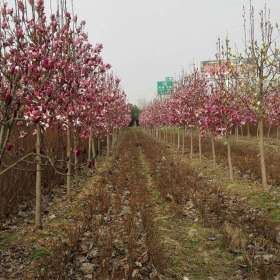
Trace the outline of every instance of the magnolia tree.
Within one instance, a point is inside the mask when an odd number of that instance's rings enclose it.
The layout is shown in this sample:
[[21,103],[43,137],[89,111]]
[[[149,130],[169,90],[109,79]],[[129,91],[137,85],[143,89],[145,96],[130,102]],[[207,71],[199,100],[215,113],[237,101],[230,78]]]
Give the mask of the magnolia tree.
[[65,2],[55,15],[47,16],[43,0],[25,2],[17,0],[14,7],[10,8],[4,3],[1,8],[0,35],[0,85],[1,89],[0,100],[0,162],[4,159],[5,152],[14,126],[19,125],[22,129],[22,138],[26,132],[26,127],[36,135],[35,153],[29,153],[10,166],[2,168],[0,175],[5,173],[21,161],[31,156],[35,156],[36,166],[36,201],[35,222],[37,227],[41,227],[41,188],[42,166],[47,161],[58,171],[52,159],[43,150],[42,144],[46,130],[55,125],[61,126],[65,131],[67,142],[67,174],[59,172],[63,175],[67,175],[67,193],[70,197],[73,153],[75,158],[74,165],[76,171],[79,151],[77,137],[91,137],[92,130],[96,129],[95,133],[102,135],[127,125],[129,121],[129,112],[125,96],[120,87],[120,81],[107,73],[111,66],[103,62],[101,55],[102,45],[91,46],[84,30],[85,22],[78,23],[77,17],[72,16],[67,11]]
[[207,99],[204,109],[202,119],[203,127],[205,131],[209,131],[211,136],[212,149],[213,159],[213,164],[216,168],[216,159],[214,139],[216,137],[225,137],[227,146],[228,154],[228,162],[230,179],[233,180],[233,170],[231,156],[231,144],[229,138],[232,132],[234,127],[239,126],[241,122],[239,111],[239,107],[235,100],[234,94],[227,92],[220,91],[219,89],[213,89],[212,93]]
[[280,94],[277,90],[277,92],[275,92],[266,97],[265,102],[265,106],[266,114],[270,127],[275,127],[277,131],[277,139],[279,139],[280,118]]
[[254,8],[250,1],[249,16],[248,14],[249,20],[247,25],[246,14],[244,11],[244,19],[245,41],[246,42],[244,58],[248,63],[244,64],[242,68],[242,73],[243,77],[242,82],[242,92],[249,96],[252,101],[252,110],[256,116],[259,134],[259,140],[260,160],[262,179],[262,184],[265,189],[268,187],[265,161],[264,140],[264,123],[267,117],[265,106],[266,102],[264,101],[268,100],[270,95],[274,93],[278,86],[279,72],[279,49],[274,38],[276,36],[274,27],[270,19],[270,12],[266,7],[260,12],[259,23],[259,28],[257,28]]
[[[118,133],[118,129],[128,126],[130,121],[130,108],[127,103],[126,96],[121,87],[120,86],[120,80],[111,74],[107,75],[104,75],[98,87],[95,92],[93,106],[89,111],[89,127],[90,129],[89,146],[93,147],[89,150],[94,154],[90,155],[89,153],[89,163],[95,156],[95,149],[94,145],[95,143],[94,138],[98,138],[98,145],[100,145],[100,137],[107,137],[107,153],[109,154],[110,150],[110,146],[114,144]],[[112,138],[112,143],[110,143],[110,139]]]
[[207,84],[205,79],[201,76],[197,70],[196,70],[189,75],[185,77],[181,87],[176,95],[177,103],[181,105],[176,109],[180,111],[179,117],[179,121],[181,125],[185,128],[189,129],[191,141],[190,142],[190,157],[193,158],[193,132],[194,128],[199,128],[199,154],[200,160],[202,156],[201,133],[202,124],[201,120],[204,104],[206,99],[207,89]]
[[231,56],[231,49],[229,45],[229,40],[227,39],[224,46],[219,39],[218,44],[218,51],[216,55],[218,66],[214,69],[214,73],[212,75],[214,82],[211,86],[211,90],[209,95],[205,104],[203,122],[205,130],[206,129],[210,132],[212,141],[213,164],[216,165],[216,161],[214,137],[218,136],[222,136],[226,138],[229,173],[230,180],[233,180],[233,172],[230,136],[235,127],[239,127],[242,123],[240,105],[239,99],[237,97],[239,86],[238,80],[239,76],[238,68],[240,62],[237,60],[233,60]]
[[[23,27],[24,23],[17,17],[15,17],[13,8],[9,8],[5,2],[1,8],[0,35],[0,65],[1,63],[0,72],[1,91],[0,100],[0,164],[2,160],[10,137],[10,135],[13,127],[21,115],[24,101],[24,97],[27,93],[22,86],[23,77],[26,72],[25,61],[26,53],[24,52],[26,45],[26,39],[24,35]],[[25,8],[21,5],[21,11]]]

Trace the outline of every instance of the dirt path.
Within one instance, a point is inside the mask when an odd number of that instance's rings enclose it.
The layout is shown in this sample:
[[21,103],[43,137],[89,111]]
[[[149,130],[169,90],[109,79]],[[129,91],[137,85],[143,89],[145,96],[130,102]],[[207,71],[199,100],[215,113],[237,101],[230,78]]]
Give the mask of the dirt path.
[[146,198],[145,179],[141,174],[141,167],[139,162],[137,149],[135,149],[135,138],[131,135],[125,135],[125,139],[121,143],[111,169],[107,176],[104,180],[97,196],[91,203],[91,226],[84,236],[75,257],[75,262],[80,263],[79,268],[79,274],[83,276],[82,278],[72,278],[75,279],[161,279],[151,260],[146,242],[147,238],[143,220],[143,208]]
[[[278,232],[263,212],[246,204],[240,197],[224,193],[216,184],[197,174],[187,162],[181,161],[165,145],[154,140],[140,130],[131,129],[124,132],[116,149],[114,155],[76,197],[73,205],[64,211],[65,206],[61,205],[54,209],[56,217],[46,224],[45,230],[23,239],[17,238],[17,242],[12,241],[7,248],[19,248],[23,244],[26,249],[36,241],[36,251],[31,247],[32,255],[27,249],[27,262],[23,262],[23,270],[30,272],[17,279],[74,279],[94,279],[101,280],[141,279],[226,280],[280,280],[280,262]],[[4,249],[1,255],[6,255]]]

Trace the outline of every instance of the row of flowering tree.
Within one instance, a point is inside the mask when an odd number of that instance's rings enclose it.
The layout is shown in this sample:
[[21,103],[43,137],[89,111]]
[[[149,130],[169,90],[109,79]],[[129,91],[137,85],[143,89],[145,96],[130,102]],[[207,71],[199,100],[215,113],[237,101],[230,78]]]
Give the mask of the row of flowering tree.
[[[16,0],[12,8],[6,3],[1,4],[0,29],[0,161],[0,176],[22,161],[31,158],[35,158],[36,164],[36,205],[35,218],[36,226],[41,227],[41,191],[42,169],[43,162],[48,161],[56,171],[62,173],[57,169],[54,161],[43,150],[42,145],[47,130],[55,126],[60,126],[67,136],[67,173],[67,193],[70,197],[72,172],[73,166],[77,167],[79,152],[78,139],[89,139],[89,165],[94,159],[96,150],[93,146],[94,140],[106,136],[109,142],[111,136],[120,128],[128,125],[130,121],[130,114],[125,95],[120,85],[120,80],[110,72],[111,65],[104,63],[101,54],[103,46],[99,44],[95,46],[89,43],[85,28],[85,21],[79,23],[76,16],[71,15],[67,10],[66,3],[62,1],[63,9],[59,8],[57,12],[49,17],[46,12],[43,0],[31,0],[27,1]],[[34,152],[24,155],[11,165],[7,166],[5,162],[5,155],[11,148],[10,139],[16,127],[21,130],[19,137],[23,137],[31,131],[37,137]]]
[[[215,142],[215,137],[223,137],[227,145],[229,176],[233,180],[233,170],[231,156],[231,147],[230,136],[240,127],[258,124],[260,163],[263,187],[267,189],[267,181],[264,144],[264,124],[277,129],[279,135],[280,104],[279,69],[279,56],[280,52],[273,40],[273,26],[269,18],[269,13],[266,8],[260,12],[260,22],[259,35],[255,23],[254,8],[250,5],[248,31],[245,31],[246,47],[243,54],[233,52],[227,39],[223,45],[219,39],[217,46],[216,65],[212,70],[211,79],[195,70],[181,79],[178,83],[178,87],[173,91],[167,99],[157,100],[153,102],[143,110],[140,120],[142,126],[146,127],[157,128],[168,126],[184,127],[183,131],[190,130],[191,139],[190,158],[193,154],[192,132],[195,127],[199,132],[199,153],[201,159],[201,135],[209,134],[212,140],[213,164],[216,165]],[[245,19],[244,24],[245,30],[247,25]]]
[[[196,70],[184,78],[184,83],[171,94],[168,98],[160,99],[156,99],[144,109],[140,117],[140,126],[150,128],[155,137],[160,137],[162,131],[164,131],[163,138],[167,140],[166,131],[173,131],[176,126],[177,144],[180,149],[180,139],[182,139],[182,148],[183,154],[185,147],[185,132],[188,131],[190,142],[190,158],[193,159],[193,137],[194,131],[198,131],[199,146],[199,157],[201,160],[202,154],[201,138],[207,134],[211,140],[213,163],[213,167],[216,168],[215,138],[224,139],[227,147],[229,175],[230,179],[233,180],[233,168],[231,156],[231,137],[235,132],[236,128],[256,125],[258,120],[258,116],[256,111],[254,111],[254,101],[253,97],[240,93],[241,86],[236,83],[240,83],[232,77],[236,77],[235,67],[228,65],[228,69],[232,69],[226,73],[219,70],[215,73],[217,81],[213,84],[209,84],[207,80]],[[279,129],[279,122],[280,94],[274,91],[265,96],[265,115],[264,120],[266,124]],[[175,133],[172,140],[174,144]],[[181,138],[180,132],[183,134]],[[230,75],[230,81],[228,81]]]

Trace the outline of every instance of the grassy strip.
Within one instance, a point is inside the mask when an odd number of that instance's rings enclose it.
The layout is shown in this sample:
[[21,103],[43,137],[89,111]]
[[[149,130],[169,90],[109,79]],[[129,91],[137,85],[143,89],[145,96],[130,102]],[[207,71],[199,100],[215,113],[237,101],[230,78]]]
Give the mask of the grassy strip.
[[[142,153],[140,153],[140,158],[143,165],[143,174],[147,179],[150,204],[146,218],[146,227],[148,231],[149,240],[149,247],[153,256],[153,261],[161,273],[169,279],[183,279],[183,277],[188,277],[195,280],[207,279],[212,276],[215,279],[238,279],[236,273],[238,273],[241,261],[239,256],[230,254],[226,248],[222,235],[216,229],[204,227],[199,216],[199,213],[195,213],[198,218],[193,219],[187,216],[182,216],[182,208],[176,204],[165,200],[157,188],[156,181],[151,178],[148,165]],[[188,212],[190,216],[197,211],[191,207]]]

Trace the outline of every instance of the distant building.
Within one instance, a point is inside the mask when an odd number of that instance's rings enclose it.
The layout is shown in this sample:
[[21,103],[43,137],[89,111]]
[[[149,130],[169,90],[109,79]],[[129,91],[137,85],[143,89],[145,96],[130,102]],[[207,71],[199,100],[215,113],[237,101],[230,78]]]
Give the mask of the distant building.
[[[232,80],[234,75],[237,79],[242,79],[243,75],[241,70],[242,65],[247,64],[245,65],[250,65],[249,60],[241,59],[233,59],[229,61],[223,60],[214,60],[202,61],[201,64],[201,72],[203,76],[207,79],[210,85],[216,85],[219,76],[222,74],[229,77],[230,72],[231,72]],[[235,71],[236,75],[233,74]],[[228,82],[230,82],[229,79]]]

